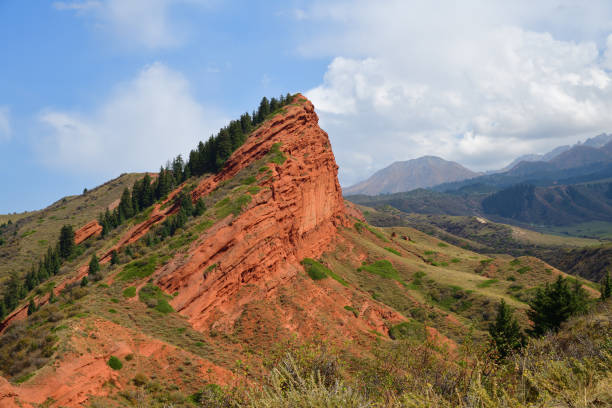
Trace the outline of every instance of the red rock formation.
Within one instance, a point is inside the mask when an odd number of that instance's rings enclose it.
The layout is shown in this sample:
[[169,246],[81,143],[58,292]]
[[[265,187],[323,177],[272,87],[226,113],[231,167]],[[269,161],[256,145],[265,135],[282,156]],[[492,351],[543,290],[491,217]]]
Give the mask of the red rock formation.
[[75,244],[77,245],[81,243],[87,239],[93,236],[97,236],[101,234],[103,229],[101,225],[95,219],[86,224],[82,227],[75,231]]
[[[222,181],[228,179],[253,162],[266,156],[275,143],[280,143],[280,149],[287,158],[283,164],[267,163],[274,176],[258,183],[262,188],[244,212],[235,219],[218,224],[190,250],[191,255],[187,261],[179,265],[169,264],[158,283],[168,292],[179,292],[172,302],[175,309],[188,316],[195,328],[204,328],[215,322],[216,327],[229,327],[239,317],[244,305],[254,299],[268,294],[302,270],[299,262],[305,257],[318,257],[334,239],[338,225],[349,225],[337,177],[337,167],[327,134],[318,126],[318,118],[311,103],[299,94],[294,105],[288,105],[286,113],[264,123],[228,161],[221,173],[204,180],[192,193],[194,199],[209,193]],[[256,287],[260,290],[249,290],[250,294],[238,294],[244,286]],[[205,273],[213,265],[217,266]]]

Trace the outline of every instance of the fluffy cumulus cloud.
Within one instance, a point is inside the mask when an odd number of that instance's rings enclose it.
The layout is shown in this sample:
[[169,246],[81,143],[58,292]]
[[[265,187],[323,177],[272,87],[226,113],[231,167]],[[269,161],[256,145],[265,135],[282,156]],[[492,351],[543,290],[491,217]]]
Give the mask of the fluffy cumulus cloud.
[[186,35],[184,23],[176,21],[171,18],[172,7],[179,5],[204,5],[206,0],[87,0],[83,1],[57,1],[52,4],[58,10],[74,11],[81,16],[92,16],[95,20],[98,27],[110,33],[123,44],[133,44],[153,49],[171,47],[181,44],[185,39]]
[[218,114],[201,106],[190,93],[189,82],[182,76],[159,62],[144,68],[135,79],[117,86],[108,98],[94,112],[84,113],[69,112],[47,109],[39,118],[45,130],[42,139],[36,142],[41,156],[49,165],[73,171],[80,171],[110,176],[127,171],[154,171],[174,155],[187,152],[201,140],[206,138],[225,121]]
[[612,11],[607,3],[593,1],[588,13],[575,1],[544,1],[536,5],[531,2],[504,3],[467,0],[463,2],[434,1],[420,2],[389,1],[384,8],[374,1],[340,2],[331,6],[321,3],[301,12],[301,21],[315,21],[319,29],[299,50],[306,56],[333,56],[321,84],[307,92],[317,107],[323,125],[331,136],[341,169],[342,185],[352,184],[391,162],[431,154],[458,161],[477,170],[500,168],[520,154],[538,152],[612,129],[612,34],[609,18]]
[[0,106],[0,141],[5,141],[9,139],[11,135],[12,131],[10,121],[10,115],[9,108],[5,106]]

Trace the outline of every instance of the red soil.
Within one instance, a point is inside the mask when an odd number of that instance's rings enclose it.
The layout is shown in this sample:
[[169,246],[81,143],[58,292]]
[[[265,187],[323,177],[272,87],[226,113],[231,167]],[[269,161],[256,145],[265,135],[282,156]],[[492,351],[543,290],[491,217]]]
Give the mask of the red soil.
[[[74,333],[70,340],[70,350],[51,366],[41,369],[34,378],[24,385],[14,387],[0,376],[0,407],[32,407],[42,403],[49,398],[54,399],[52,407],[81,407],[92,396],[105,396],[112,387],[105,387],[105,383],[112,383],[117,390],[126,387],[135,374],[145,367],[154,368],[159,378],[165,378],[175,383],[181,382],[176,361],[189,360],[202,374],[203,383],[208,381],[220,384],[231,384],[235,375],[228,370],[217,366],[197,356],[156,339],[133,331],[105,320],[96,320],[93,331],[88,331],[85,323],[77,323],[72,329]],[[119,371],[112,370],[107,363],[110,356],[116,356],[124,362],[124,367]],[[130,354],[134,356],[130,363],[124,357]]]
[[77,245],[81,243],[87,239],[93,236],[97,236],[101,234],[103,229],[101,225],[95,219],[86,224],[82,227],[75,231],[75,244]]

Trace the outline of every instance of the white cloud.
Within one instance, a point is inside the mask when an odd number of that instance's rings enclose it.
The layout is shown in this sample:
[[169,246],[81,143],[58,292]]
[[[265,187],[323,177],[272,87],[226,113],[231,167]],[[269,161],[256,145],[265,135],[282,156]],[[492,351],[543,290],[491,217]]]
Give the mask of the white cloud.
[[95,174],[111,175],[128,171],[155,171],[169,159],[180,153],[185,154],[201,140],[206,139],[225,122],[218,114],[201,106],[191,95],[189,84],[183,76],[160,63],[156,63],[144,68],[133,81],[119,85],[99,108],[89,113],[75,113],[48,109],[39,116],[48,131],[43,139],[35,142],[43,159],[50,165],[72,171],[83,171]]
[[8,107],[4,106],[0,106],[0,141],[7,140],[11,138],[12,130],[10,120],[10,112]]
[[57,10],[71,10],[83,15],[89,14],[93,16],[98,26],[114,35],[115,39],[121,44],[134,44],[148,48],[165,48],[180,45],[186,40],[186,22],[172,21],[171,12],[173,6],[182,5],[205,5],[207,0],[103,0],[97,1],[89,0],[87,1],[59,1],[52,4]]
[[342,185],[352,184],[372,173],[371,165],[355,159],[358,153],[367,152],[378,169],[395,160],[405,160],[430,153],[458,161],[477,170],[500,168],[520,154],[545,151],[550,148],[605,131],[612,131],[612,50],[612,28],[608,19],[612,11],[606,2],[592,2],[586,13],[575,0],[507,3],[467,0],[463,2],[434,1],[422,2],[388,1],[384,6],[368,1],[329,3],[321,2],[304,11],[301,18],[318,23],[317,28],[299,48],[305,56],[333,56],[322,83],[307,92],[321,117],[321,124],[330,134],[340,166]]

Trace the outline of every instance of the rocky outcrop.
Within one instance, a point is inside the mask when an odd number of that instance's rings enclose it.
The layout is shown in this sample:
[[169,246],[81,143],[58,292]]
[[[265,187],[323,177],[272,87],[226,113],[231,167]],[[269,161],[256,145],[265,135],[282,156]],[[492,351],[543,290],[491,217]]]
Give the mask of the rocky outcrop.
[[75,244],[77,245],[83,242],[89,238],[93,236],[97,236],[101,234],[103,229],[101,225],[95,219],[86,224],[82,227],[75,231]]
[[281,164],[268,162],[272,177],[259,177],[258,183],[261,189],[243,213],[237,217],[217,224],[190,249],[188,261],[169,264],[163,272],[158,284],[169,293],[178,292],[171,304],[189,319],[196,329],[200,329],[214,325],[219,328],[228,327],[240,316],[246,303],[269,296],[280,285],[294,277],[301,269],[300,262],[303,258],[319,256],[333,240],[338,226],[349,224],[337,177],[337,167],[327,134],[318,125],[318,118],[311,103],[299,94],[293,104],[286,107],[287,112],[265,122],[227,162],[222,173],[204,180],[192,193],[194,199],[210,193],[223,181],[231,178],[251,163],[267,156],[274,145],[287,159]]

